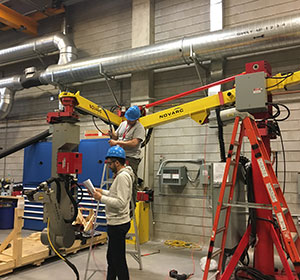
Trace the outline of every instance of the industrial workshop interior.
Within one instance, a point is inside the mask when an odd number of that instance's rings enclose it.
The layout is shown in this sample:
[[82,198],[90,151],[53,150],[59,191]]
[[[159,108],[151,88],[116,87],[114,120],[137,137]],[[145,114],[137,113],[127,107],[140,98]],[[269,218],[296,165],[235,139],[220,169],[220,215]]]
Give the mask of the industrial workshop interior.
[[0,0],[0,278],[10,280],[87,279],[120,280],[213,279],[300,280],[300,11],[300,0],[18,0]]

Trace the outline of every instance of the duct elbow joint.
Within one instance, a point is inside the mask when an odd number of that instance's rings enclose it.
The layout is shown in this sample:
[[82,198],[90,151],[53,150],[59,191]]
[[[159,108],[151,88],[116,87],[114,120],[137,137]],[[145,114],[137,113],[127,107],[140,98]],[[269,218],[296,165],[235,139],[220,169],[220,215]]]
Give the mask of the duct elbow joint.
[[31,87],[43,85],[43,84],[40,80],[40,71],[35,71],[37,70],[33,67],[25,69],[25,74],[21,76],[21,84],[23,88],[31,88]]

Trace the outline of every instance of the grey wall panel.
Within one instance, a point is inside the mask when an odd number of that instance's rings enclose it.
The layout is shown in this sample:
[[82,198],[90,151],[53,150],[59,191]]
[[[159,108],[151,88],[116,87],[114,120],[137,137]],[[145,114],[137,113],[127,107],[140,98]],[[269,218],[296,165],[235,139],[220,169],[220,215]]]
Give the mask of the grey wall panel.
[[124,49],[127,49],[131,47],[131,0],[126,0],[124,1],[85,1],[79,4],[70,7],[70,14],[72,25],[74,42],[79,50],[79,57],[84,57],[94,55],[101,55],[106,53],[110,53]]
[[159,42],[196,34],[198,34],[205,31],[209,31],[209,2],[204,0],[198,1],[189,1],[187,0],[183,1],[163,0],[159,0],[155,2],[155,42]]
[[278,16],[286,16],[299,13],[300,7],[300,0],[290,0],[282,1],[278,0],[270,1],[259,0],[249,1],[241,0],[243,1],[235,0],[230,0],[228,1],[224,1],[224,27],[232,27],[237,25],[242,24],[253,22],[257,20],[266,19]]

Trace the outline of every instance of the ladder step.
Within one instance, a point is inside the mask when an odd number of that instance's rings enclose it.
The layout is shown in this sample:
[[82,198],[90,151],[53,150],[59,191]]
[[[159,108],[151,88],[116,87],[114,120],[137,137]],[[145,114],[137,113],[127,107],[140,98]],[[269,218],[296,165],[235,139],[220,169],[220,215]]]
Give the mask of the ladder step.
[[127,233],[125,238],[127,239],[125,240],[132,240],[134,236],[135,237],[136,237],[135,233]]
[[110,184],[114,181],[112,180],[106,180],[102,182],[102,185],[106,184]]
[[232,182],[227,182],[225,185],[225,187],[231,187],[232,186]]
[[217,234],[226,230],[226,229],[225,225],[224,227],[217,229],[216,234]]
[[131,254],[137,254],[140,253],[136,250],[126,250],[126,253]]
[[282,210],[285,215],[289,212],[289,209],[288,208],[284,208],[283,206]]
[[265,160],[265,163],[268,164],[272,164],[271,161],[267,160]]
[[274,188],[276,189],[280,187],[279,184],[273,184]]
[[235,146],[239,146],[241,144],[237,141],[236,141],[232,144]]
[[299,237],[297,232],[291,232],[291,235],[294,242],[294,244]]
[[218,249],[218,250],[212,253],[212,258],[213,258],[218,255],[222,253],[222,249]]
[[236,160],[231,160],[230,165],[236,165]]
[[221,211],[226,209],[230,206],[227,205],[222,205],[220,211],[221,209]]

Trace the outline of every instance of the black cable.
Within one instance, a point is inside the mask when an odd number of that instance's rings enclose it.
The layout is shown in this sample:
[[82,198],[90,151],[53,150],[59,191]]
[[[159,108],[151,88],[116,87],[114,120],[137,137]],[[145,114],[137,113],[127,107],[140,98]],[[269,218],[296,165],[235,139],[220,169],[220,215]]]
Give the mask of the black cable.
[[[265,280],[275,280],[275,277],[270,275],[266,275],[262,273],[256,269],[251,267],[237,267],[235,271],[234,276],[236,280],[245,279]],[[251,278],[247,277],[243,275],[244,276],[240,276],[237,274],[241,271],[251,276]]]
[[[284,143],[281,132],[280,128],[278,124],[277,119],[276,121],[275,119],[273,124],[268,123],[266,124],[268,128],[269,128],[274,132],[275,132],[277,136],[279,136],[281,144],[281,146],[283,157],[283,177],[284,175],[283,182],[283,194],[285,193],[286,177],[286,157],[285,152]],[[277,174],[277,164],[276,166],[276,176]],[[277,162],[277,159],[276,160]]]
[[[114,102],[115,100],[116,105],[120,106],[120,105],[113,90],[110,85],[108,80],[108,76],[104,73],[101,73],[104,77],[108,87],[110,91],[113,96]],[[110,79],[112,78],[110,77],[109,77]]]
[[224,143],[223,125],[222,121],[220,117],[220,108],[216,108],[216,113],[218,128],[218,136],[219,144],[220,154],[221,162],[226,162],[225,144]]
[[[285,105],[281,103],[277,103],[267,102],[267,105],[271,105],[272,106],[277,110],[276,113],[271,116],[270,116],[267,118],[263,120],[269,119],[273,119],[279,122],[282,121],[284,121],[290,117],[290,109]],[[279,106],[281,106],[285,108],[287,112],[287,116],[281,119],[277,119],[277,117],[281,114],[281,110],[280,110]]]
[[[254,188],[253,183],[252,170],[252,166],[249,162],[246,166],[246,176],[247,194],[247,198],[248,202],[253,203],[255,203]],[[249,244],[252,248],[255,245],[256,241],[256,224],[257,218],[256,209],[252,208],[249,208],[249,224],[251,224],[251,231],[249,239]]]
[[277,178],[278,176],[278,153],[276,150],[275,155],[275,165],[276,163],[275,168],[275,173]]
[[279,136],[281,141],[281,145],[283,158],[283,170],[284,168],[283,173],[284,176],[283,181],[283,194],[285,193],[286,177],[286,160],[285,151],[282,135],[279,127],[278,125],[279,132]]
[[64,219],[65,222],[67,223],[71,223],[76,220],[76,219],[78,215],[78,206],[73,196],[70,192],[69,187],[69,183],[70,183],[68,179],[70,178],[66,178],[65,182],[64,186],[65,184],[65,190],[74,208],[74,213],[72,218],[68,219]]
[[79,273],[75,265],[71,262],[65,257],[63,258],[66,260],[64,260],[69,267],[73,270],[76,276],[76,279],[79,280],[80,278]]
[[[286,157],[285,152],[284,143],[279,125],[278,124],[279,121],[284,121],[290,117],[290,110],[286,105],[279,103],[273,103],[269,102],[266,104],[273,106],[277,111],[276,113],[269,117],[269,118],[273,119],[275,123],[273,124],[268,123],[266,124],[276,135],[280,137],[281,146],[282,150],[283,158],[283,176],[284,174],[283,183],[283,194],[285,193],[286,179]],[[285,108],[287,112],[287,116],[283,117],[285,118],[278,119],[277,117],[281,114],[280,107],[281,106]],[[277,168],[276,170],[276,175],[277,173]]]
[[277,83],[273,85],[266,88],[267,89],[272,88],[280,84],[286,80],[286,79],[290,77],[295,73],[291,72],[288,72],[285,76],[279,77],[273,77],[275,76],[271,77],[267,77],[267,79],[280,79],[282,80]]
[[107,115],[106,108],[105,110],[102,106],[102,108],[107,117],[109,123],[110,131],[113,131],[112,127],[112,123],[110,119],[108,113]]
[[142,148],[147,145],[151,138],[152,132],[153,132],[153,128],[150,128],[147,133],[145,140],[142,142],[141,146]]
[[84,196],[84,194],[82,186],[80,186],[77,182],[76,184],[79,189],[80,189],[81,193],[81,196],[79,200],[78,198],[77,205],[79,205],[80,204]]
[[116,108],[119,108],[120,110],[121,106],[119,105],[113,105],[110,109],[111,112],[114,112]]
[[52,184],[50,183],[55,182],[57,188],[56,189],[56,198],[58,203],[60,203],[61,197],[61,185],[58,178],[51,177],[50,179],[46,180],[47,184]]
[[108,133],[104,133],[97,125],[95,121],[95,116],[92,116],[92,118],[94,125],[95,126],[97,130],[101,132],[101,134],[105,135]]
[[257,217],[257,220],[260,220],[265,221],[270,223],[275,227],[273,228],[278,228],[278,224],[273,220],[268,219],[259,217]]

